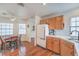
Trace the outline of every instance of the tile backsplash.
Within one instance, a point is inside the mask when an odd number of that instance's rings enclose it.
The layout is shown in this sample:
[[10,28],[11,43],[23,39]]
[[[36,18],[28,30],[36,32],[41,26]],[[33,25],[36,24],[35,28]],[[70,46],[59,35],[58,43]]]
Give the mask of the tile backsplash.
[[49,30],[49,35],[55,35],[55,31],[53,30]]

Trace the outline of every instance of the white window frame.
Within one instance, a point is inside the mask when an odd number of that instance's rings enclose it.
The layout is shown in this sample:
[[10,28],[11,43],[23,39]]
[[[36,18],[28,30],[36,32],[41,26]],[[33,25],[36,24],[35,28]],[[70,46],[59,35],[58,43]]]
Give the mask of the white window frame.
[[[19,25],[19,34],[25,35],[26,33],[26,24],[20,24]],[[24,25],[24,27],[22,26]]]
[[[11,23],[0,23],[0,35],[13,35],[13,24]],[[10,28],[10,26],[11,26],[11,27]]]
[[[78,23],[79,23],[79,20],[78,20],[79,19],[79,16],[73,17],[71,18],[71,20],[70,20],[70,32],[72,32],[71,36],[78,36],[78,32],[75,31],[74,30],[76,30],[79,31],[78,29],[79,28],[79,24]],[[74,20],[72,21],[73,18]],[[74,28],[73,30],[71,29]],[[72,31],[74,31],[73,33]],[[73,24],[74,23],[74,24]],[[73,25],[72,24],[73,24]],[[73,34],[74,33],[74,34]]]

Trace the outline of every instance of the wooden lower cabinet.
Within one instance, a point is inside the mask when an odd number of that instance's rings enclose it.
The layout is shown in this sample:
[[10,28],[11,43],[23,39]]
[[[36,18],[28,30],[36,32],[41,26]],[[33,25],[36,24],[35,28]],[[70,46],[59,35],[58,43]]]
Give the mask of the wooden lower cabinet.
[[47,37],[46,46],[47,49],[52,50],[52,37]]
[[61,50],[60,51],[60,55],[65,56],[73,56],[74,54],[74,45],[72,43],[62,40],[60,40],[60,46]]
[[57,53],[62,56],[73,56],[74,54],[74,44],[70,42],[63,40],[59,38],[51,37],[47,37],[47,41],[46,46],[47,44],[47,49],[51,50],[53,52]]
[[47,48],[52,51],[56,53],[59,53],[59,40],[56,38],[51,37],[47,37]]

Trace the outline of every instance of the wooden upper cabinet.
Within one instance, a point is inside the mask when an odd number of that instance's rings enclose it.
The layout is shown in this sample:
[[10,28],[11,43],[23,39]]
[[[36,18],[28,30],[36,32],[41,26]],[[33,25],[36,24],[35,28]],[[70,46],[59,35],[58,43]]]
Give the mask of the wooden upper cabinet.
[[57,16],[55,17],[48,18],[46,19],[42,19],[40,22],[40,24],[48,24],[49,29],[58,30],[60,30],[64,28],[64,21],[63,16]]
[[45,24],[45,20],[40,20],[40,24]]
[[63,22],[63,18],[62,20],[63,16],[57,16],[56,19],[57,22]]
[[64,23],[63,16],[57,16],[55,22],[56,20],[55,29],[63,29],[64,27]]
[[48,19],[47,21],[47,19],[42,19],[41,21],[40,19],[40,24],[47,24]]
[[55,29],[55,17],[48,19],[49,29]]

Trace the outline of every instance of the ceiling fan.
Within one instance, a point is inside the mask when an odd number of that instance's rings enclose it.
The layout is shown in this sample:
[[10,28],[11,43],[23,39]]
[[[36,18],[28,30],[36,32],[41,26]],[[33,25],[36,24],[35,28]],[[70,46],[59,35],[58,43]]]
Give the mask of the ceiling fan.
[[3,17],[11,19],[11,21],[12,21],[16,20],[16,16],[11,12],[7,10],[5,11],[0,11],[0,17]]
[[2,17],[10,19],[11,21],[15,21],[17,19],[27,19],[27,17],[19,17],[15,15],[15,14],[10,11],[6,10],[7,11],[0,11],[0,17]]
[[24,7],[24,3],[17,3],[17,5],[20,5],[18,6]]
[[[17,17],[14,15],[15,14],[10,11],[6,10],[2,10],[2,12],[0,9],[0,16],[3,17],[11,19],[11,21],[15,21]],[[16,4],[22,7],[24,7],[24,4],[22,3],[18,3]]]

